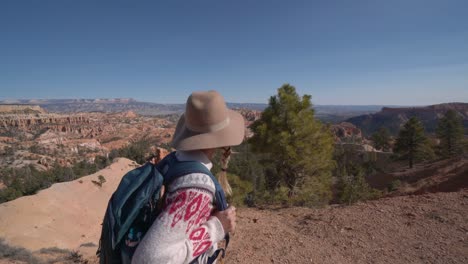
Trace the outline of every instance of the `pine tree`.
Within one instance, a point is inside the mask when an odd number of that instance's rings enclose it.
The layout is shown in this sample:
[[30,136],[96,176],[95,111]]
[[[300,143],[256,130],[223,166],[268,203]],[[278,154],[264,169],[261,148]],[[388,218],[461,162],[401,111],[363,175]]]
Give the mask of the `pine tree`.
[[[300,197],[309,200],[313,199],[315,203],[327,202],[331,194],[331,170],[334,164],[332,159],[334,144],[330,130],[315,119],[310,95],[305,95],[300,98],[293,86],[286,84],[278,89],[278,94],[269,98],[269,104],[262,114],[261,118],[252,124],[251,128],[255,135],[249,141],[253,147],[253,151],[268,154],[267,165],[275,168],[275,174],[280,178],[276,188],[287,187],[288,195],[291,200]],[[310,197],[316,195],[321,197]]]
[[409,167],[412,168],[414,163],[415,159],[421,155],[424,150],[428,149],[424,147],[426,147],[428,142],[424,132],[424,128],[420,121],[416,117],[412,117],[405,123],[403,128],[400,130],[399,135],[396,141],[395,148],[395,152],[399,154],[404,158],[408,159]]
[[463,143],[464,129],[462,121],[454,110],[450,110],[445,113],[444,117],[439,120],[436,132],[437,136],[440,140],[440,146],[439,144],[441,154],[446,157],[453,156],[459,154],[463,151]]
[[381,127],[379,130],[372,135],[372,138],[374,145],[375,148],[384,151],[388,151],[390,148],[390,136],[388,131],[385,127]]

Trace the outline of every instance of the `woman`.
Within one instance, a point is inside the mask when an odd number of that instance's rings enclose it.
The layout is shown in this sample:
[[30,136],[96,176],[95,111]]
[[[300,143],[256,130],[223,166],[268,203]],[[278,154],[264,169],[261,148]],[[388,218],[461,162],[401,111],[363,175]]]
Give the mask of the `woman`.
[[[223,240],[226,233],[234,231],[236,218],[235,208],[231,206],[223,212],[214,211],[214,183],[208,175],[197,173],[192,173],[179,178],[166,187],[165,206],[138,246],[132,259],[132,263],[207,263],[209,257],[213,255],[217,248],[217,243]],[[225,192],[229,195],[231,190],[226,177],[226,171],[230,153],[230,146],[239,145],[244,137],[244,119],[240,114],[227,108],[222,96],[217,91],[209,91],[205,92],[195,92],[190,95],[187,101],[185,113],[180,118],[173,138],[172,145],[176,150],[176,158],[181,161],[198,161],[211,170],[212,165],[211,160],[217,149],[223,149],[222,162],[222,171],[219,181]]]

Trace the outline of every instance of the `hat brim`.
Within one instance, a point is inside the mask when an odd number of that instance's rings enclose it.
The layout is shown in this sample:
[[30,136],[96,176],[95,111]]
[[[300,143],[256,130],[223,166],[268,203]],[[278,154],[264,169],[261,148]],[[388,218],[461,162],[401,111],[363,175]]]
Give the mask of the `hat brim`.
[[214,132],[201,133],[192,131],[187,128],[185,124],[185,115],[183,114],[179,119],[171,145],[178,150],[185,150],[208,149],[229,146],[235,146],[241,144],[244,138],[245,132],[245,128],[244,119],[242,115],[232,110],[228,109],[228,115],[230,119],[229,125],[222,129]]

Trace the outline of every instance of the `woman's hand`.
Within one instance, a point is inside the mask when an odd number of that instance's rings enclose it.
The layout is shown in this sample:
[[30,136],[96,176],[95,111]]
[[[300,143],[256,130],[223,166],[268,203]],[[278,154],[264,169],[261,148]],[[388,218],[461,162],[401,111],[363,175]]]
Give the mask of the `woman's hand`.
[[236,208],[233,206],[229,206],[226,210],[222,211],[218,211],[213,215],[218,218],[222,225],[225,233],[233,232],[235,231],[236,223]]

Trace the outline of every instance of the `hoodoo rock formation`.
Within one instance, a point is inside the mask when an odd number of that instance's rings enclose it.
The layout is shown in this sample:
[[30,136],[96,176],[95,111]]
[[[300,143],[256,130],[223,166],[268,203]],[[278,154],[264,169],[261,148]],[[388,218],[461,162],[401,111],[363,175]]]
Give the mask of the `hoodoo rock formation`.
[[90,123],[90,119],[85,115],[80,114],[76,115],[69,115],[47,114],[37,114],[33,115],[27,114],[5,114],[0,116],[0,126],[5,129],[14,128],[29,131],[38,127],[36,126],[46,126],[69,125],[82,125]]
[[[0,153],[6,157],[0,161],[0,166],[13,167],[22,167],[31,164],[45,166],[38,169],[47,168],[56,163],[61,164],[71,164],[67,162],[61,162],[61,160],[72,160],[76,162],[80,160],[91,161],[97,156],[106,156],[114,149],[125,147],[132,143],[142,140],[146,140],[156,145],[169,143],[175,127],[175,123],[159,117],[141,116],[133,112],[113,113],[68,113],[64,114],[48,113],[0,113]],[[40,154],[44,156],[37,157],[33,154]],[[28,160],[28,162],[16,162],[22,160]]]
[[342,122],[342,123],[336,125],[332,125],[331,129],[335,137],[335,141],[338,142],[353,140],[362,140],[362,134],[361,130],[354,125],[350,123],[346,122]]

